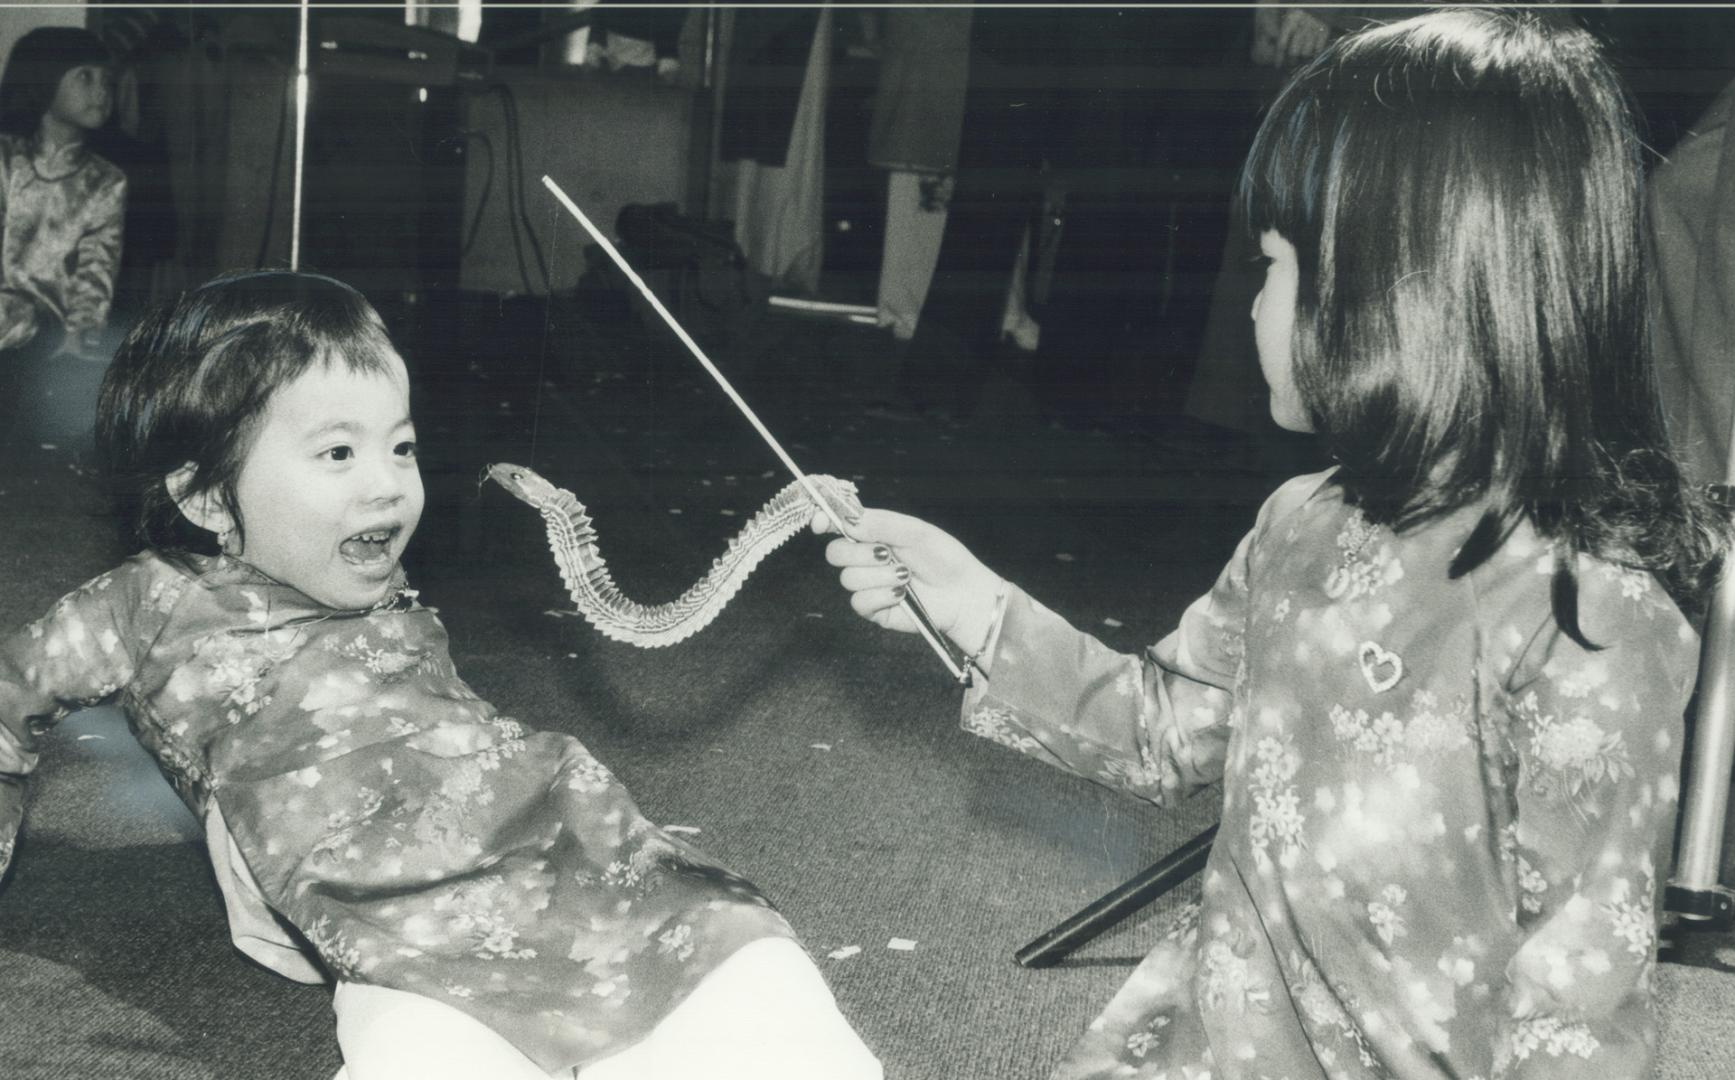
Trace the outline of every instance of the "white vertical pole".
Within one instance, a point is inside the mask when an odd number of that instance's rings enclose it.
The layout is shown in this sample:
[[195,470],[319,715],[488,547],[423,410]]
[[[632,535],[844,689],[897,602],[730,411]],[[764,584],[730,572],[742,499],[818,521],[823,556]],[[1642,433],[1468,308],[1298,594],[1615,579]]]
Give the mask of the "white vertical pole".
[[[1735,629],[1735,568],[1726,567],[1713,591],[1702,651],[1693,753],[1688,769],[1688,784],[1683,798],[1682,823],[1674,880],[1675,890],[1701,895],[1700,900],[1719,892],[1719,876],[1732,773],[1735,768]],[[1732,439],[1730,477],[1735,479],[1735,440]],[[1711,915],[1682,911],[1686,917],[1705,918]]]
[[[1727,555],[1709,607],[1700,662],[1697,711],[1682,807],[1674,878],[1667,893],[1668,909],[1688,919],[1719,928],[1735,922],[1735,892],[1719,882],[1735,756],[1735,554]],[[1717,212],[1735,192],[1735,136],[1723,135],[1714,189],[1695,205],[1703,230],[1692,238],[1697,257],[1695,307],[1727,302],[1729,277],[1735,269],[1725,261],[1729,225]],[[1681,360],[1708,366],[1727,363],[1730,351],[1726,340],[1703,341],[1719,323],[1694,309],[1689,342]],[[1722,483],[1735,486],[1735,425],[1731,424]],[[1728,415],[1735,415],[1735,400]]]
[[300,270],[300,244],[301,240],[307,116],[309,87],[309,36],[310,0],[300,0],[298,56],[295,79],[296,123],[289,269]]

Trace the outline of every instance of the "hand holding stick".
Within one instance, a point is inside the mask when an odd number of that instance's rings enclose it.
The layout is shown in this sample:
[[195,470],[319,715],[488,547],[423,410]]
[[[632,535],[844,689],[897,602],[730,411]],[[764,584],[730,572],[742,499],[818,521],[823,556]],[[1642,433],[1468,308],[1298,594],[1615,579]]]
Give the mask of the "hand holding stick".
[[[908,633],[918,629],[900,605],[908,589],[920,587],[928,615],[952,642],[967,650],[985,648],[998,616],[1007,584],[953,536],[921,519],[883,509],[864,508],[852,522],[852,536],[831,540],[826,549],[827,562],[840,569],[839,582],[850,594],[851,607],[857,614],[885,628]],[[815,532],[833,532],[823,516],[815,514],[812,523]],[[966,661],[979,672],[986,671],[973,659]]]

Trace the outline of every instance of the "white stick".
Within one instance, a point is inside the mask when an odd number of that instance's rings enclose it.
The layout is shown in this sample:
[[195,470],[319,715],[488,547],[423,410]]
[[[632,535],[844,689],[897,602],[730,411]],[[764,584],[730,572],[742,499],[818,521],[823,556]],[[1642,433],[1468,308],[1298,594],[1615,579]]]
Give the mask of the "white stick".
[[309,28],[310,0],[301,0],[299,7],[299,29],[297,63],[294,81],[295,135],[292,191],[289,270],[294,271],[300,270],[300,256],[305,170],[305,158],[309,95]]
[[[673,316],[607,237],[600,231],[551,177],[544,175],[543,184],[615,263],[736,406],[802,487],[810,499],[828,518],[840,534],[852,540],[856,539],[847,525],[817,490],[810,479],[787,452],[723,374]],[[907,589],[902,602],[918,630],[956,679],[966,683],[966,672],[954,658],[951,649],[941,638],[912,592]]]

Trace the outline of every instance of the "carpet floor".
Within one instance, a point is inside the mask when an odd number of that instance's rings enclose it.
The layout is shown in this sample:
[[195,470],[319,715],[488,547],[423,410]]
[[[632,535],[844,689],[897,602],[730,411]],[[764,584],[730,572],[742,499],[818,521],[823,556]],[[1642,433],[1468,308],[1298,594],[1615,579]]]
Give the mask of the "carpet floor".
[[[918,638],[885,633],[854,617],[811,536],[772,556],[711,628],[677,648],[648,652],[606,641],[572,614],[534,514],[476,476],[492,460],[529,464],[588,503],[617,583],[641,602],[669,600],[700,575],[741,523],[788,479],[708,383],[658,350],[602,349],[588,362],[545,348],[500,348],[467,363],[425,364],[417,379],[430,506],[409,569],[448,626],[459,671],[506,714],[579,737],[621,776],[652,820],[695,830],[694,842],[759,884],[791,918],[856,1027],[898,1080],[1038,1080],[1048,1071],[1154,940],[1162,913],[1192,893],[1187,885],[1049,970],[1014,965],[1014,950],[1215,821],[1213,792],[1164,814],[1034,764],[959,731],[950,680]],[[324,1080],[339,1066],[326,989],[292,984],[248,962],[229,945],[221,904],[195,825],[110,710],[90,710],[58,727],[32,791],[26,836],[0,898],[0,1072],[8,1080],[107,1076],[172,1080]],[[970,416],[948,419],[883,405],[895,377],[874,334],[791,322],[743,376],[743,387],[803,467],[856,480],[870,503],[918,513],[950,528],[993,566],[1114,647],[1131,650],[1158,638],[1211,579],[1275,479],[1238,446],[1059,425],[1011,369],[987,373]],[[93,488],[62,449],[27,448],[0,476],[0,626],[15,627],[123,553]],[[1735,1044],[1735,976],[1706,967],[1663,967],[1664,1080],[1725,1077]],[[1735,956],[1735,941],[1702,936],[1691,947],[1699,959]]]

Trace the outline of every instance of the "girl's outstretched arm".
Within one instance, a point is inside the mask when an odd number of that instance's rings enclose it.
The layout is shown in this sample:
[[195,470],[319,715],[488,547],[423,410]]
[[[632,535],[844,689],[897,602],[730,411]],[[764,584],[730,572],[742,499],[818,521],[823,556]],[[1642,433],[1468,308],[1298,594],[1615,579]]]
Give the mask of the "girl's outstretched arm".
[[1326,477],[1317,474],[1288,482],[1268,500],[1211,591],[1188,608],[1177,630],[1138,656],[1115,652],[989,571],[953,538],[917,519],[872,510],[863,516],[863,544],[834,541],[827,559],[845,568],[842,579],[859,614],[896,629],[910,628],[897,607],[895,566],[874,556],[874,541],[912,568],[911,578],[934,620],[967,651],[982,649],[981,666],[988,674],[963,699],[963,724],[966,730],[1075,774],[1162,806],[1221,777],[1234,687],[1239,671],[1248,604],[1248,571],[1259,536],[1320,489]]
[[1494,1054],[1496,1075],[1528,1079],[1596,1076],[1602,1080],[1635,1080],[1648,1075],[1658,1033],[1649,990],[1655,971],[1658,884],[1669,868],[1683,740],[1682,711],[1694,681],[1690,630],[1647,573],[1581,564],[1581,621],[1598,651],[1588,651],[1554,628],[1533,640],[1500,698],[1506,729],[1504,756],[1514,815],[1494,839],[1515,880],[1520,943],[1494,984],[1505,999]]
[[0,876],[9,867],[24,808],[24,784],[39,762],[37,736],[74,709],[99,704],[113,697],[132,677],[135,657],[150,643],[138,639],[139,614],[139,608],[147,602],[160,603],[165,599],[160,581],[153,592],[138,559],[98,577],[61,599],[46,615],[0,641]]
[[1242,544],[1212,590],[1189,606],[1176,630],[1138,655],[1115,652],[1015,587],[1008,587],[1003,615],[993,633],[989,679],[965,696],[962,722],[966,730],[1084,778],[1164,807],[1222,777],[1247,604],[1245,569],[1252,536]]
[[991,677],[965,697],[962,722],[967,730],[1085,778],[1163,807],[1223,777],[1237,682],[1241,677],[1250,599],[1249,579],[1266,536],[1324,486],[1327,473],[1287,481],[1264,502],[1253,527],[1241,540],[1210,591],[1187,607],[1176,630],[1137,656],[1113,651],[1015,588],[1008,588],[1003,618],[993,632]]

